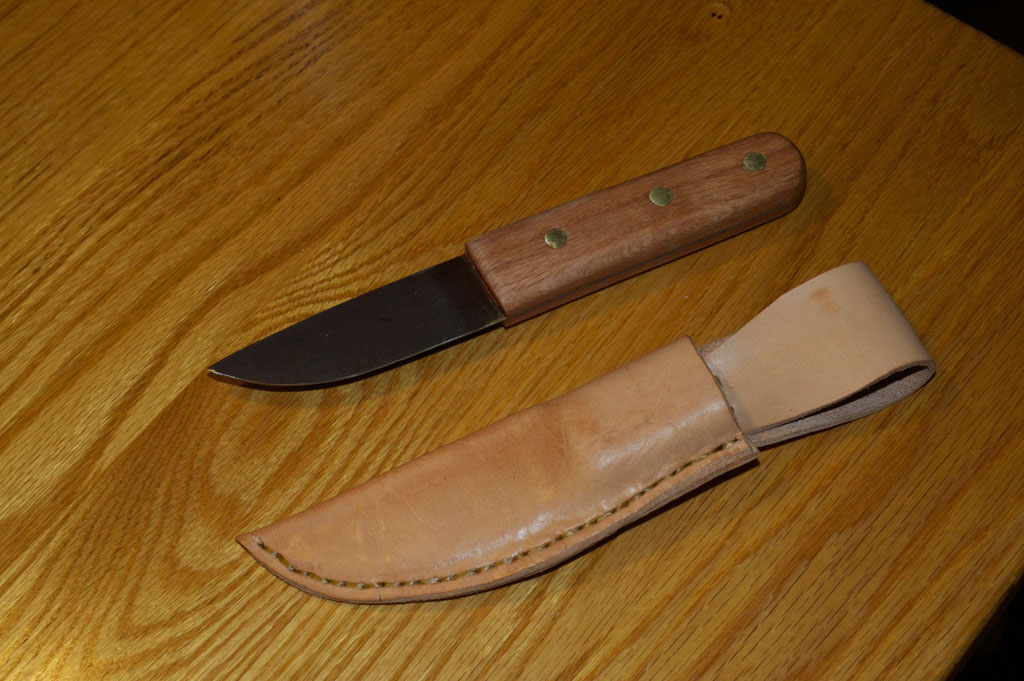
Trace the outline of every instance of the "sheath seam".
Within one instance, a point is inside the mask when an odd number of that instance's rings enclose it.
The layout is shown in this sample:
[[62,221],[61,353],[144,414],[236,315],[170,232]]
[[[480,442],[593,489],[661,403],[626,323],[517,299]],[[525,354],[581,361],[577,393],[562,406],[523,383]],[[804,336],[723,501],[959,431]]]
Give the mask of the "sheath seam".
[[299,569],[280,553],[265,543],[257,536],[253,535],[253,539],[258,547],[281,563],[289,571],[323,584],[328,584],[344,588],[361,589],[390,588],[428,585],[453,581],[478,574],[519,560],[543,551],[575,534],[612,516],[627,508],[634,502],[664,482],[676,476],[700,461],[739,442],[741,438],[735,438],[713,448],[676,468],[671,472],[659,478],[611,509],[595,516],[541,543],[507,557],[473,568],[444,576],[395,581],[366,581],[356,582],[324,577],[313,572]]

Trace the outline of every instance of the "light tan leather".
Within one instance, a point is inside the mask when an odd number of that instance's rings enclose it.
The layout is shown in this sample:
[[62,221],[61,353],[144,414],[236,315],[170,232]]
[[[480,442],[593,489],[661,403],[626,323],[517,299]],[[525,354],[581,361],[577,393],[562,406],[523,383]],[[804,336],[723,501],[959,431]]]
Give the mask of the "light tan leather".
[[692,342],[685,337],[560,397],[511,416],[462,439],[394,469],[302,513],[237,539],[256,559],[281,578],[302,589],[325,597],[354,602],[420,600],[468,593],[527,576],[570,557],[629,522],[717,476],[756,457],[757,452],[746,443],[720,391]]
[[390,602],[442,598],[470,593],[523,578],[563,561],[625,525],[715,477],[758,456],[755,447],[847,421],[885,406],[922,385],[934,373],[934,364],[897,307],[866,266],[856,262],[827,272],[782,296],[736,334],[698,350],[688,338],[681,339],[562,396],[519,413],[366,482],[304,512],[236,538],[258,561],[284,580],[312,594],[352,602]]
[[722,387],[740,426],[753,444],[760,447],[859,418],[899,400],[924,384],[934,374],[935,364],[889,294],[864,263],[850,263],[828,271],[784,294],[735,334],[703,348],[701,352]]

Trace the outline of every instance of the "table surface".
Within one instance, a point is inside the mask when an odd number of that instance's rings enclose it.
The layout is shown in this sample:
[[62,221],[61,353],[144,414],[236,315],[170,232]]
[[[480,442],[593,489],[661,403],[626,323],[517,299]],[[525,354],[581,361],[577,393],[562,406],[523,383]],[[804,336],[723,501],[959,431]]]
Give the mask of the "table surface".
[[[787,2],[338,2],[267,0],[143,3],[5,2],[0,9],[0,327],[0,676],[7,678],[575,678],[937,678],[950,671],[1024,567],[1024,474],[1021,352],[1024,242],[1024,58],[919,0]],[[353,606],[310,597],[272,577],[232,541],[235,534],[279,519],[502,417],[562,393],[687,333],[700,344],[734,331],[777,295],[830,267],[865,260],[898,302],[939,364],[937,376],[913,397],[868,418],[765,450],[760,460],[542,576],[470,597],[424,604]],[[212,380],[203,368],[227,353],[331,304],[460,253],[467,238],[757,131],[782,131],[802,149],[808,166],[807,193],[798,209],[774,222],[503,331],[496,331],[359,382],[308,392],[263,392]]]

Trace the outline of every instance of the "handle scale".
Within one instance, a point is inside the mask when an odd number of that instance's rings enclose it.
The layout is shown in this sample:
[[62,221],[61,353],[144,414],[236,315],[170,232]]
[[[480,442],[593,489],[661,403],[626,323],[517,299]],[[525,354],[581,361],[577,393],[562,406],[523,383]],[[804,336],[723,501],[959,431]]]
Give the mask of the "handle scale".
[[[510,326],[559,305],[779,217],[796,207],[803,195],[806,179],[805,164],[799,151],[785,136],[763,132],[613,187],[607,188],[500,228],[467,242],[466,251],[485,284],[506,315],[505,326]],[[659,186],[669,189],[673,198],[665,205],[656,204],[650,193]],[[564,233],[565,243],[554,249],[544,236],[556,229]],[[745,162],[748,154],[764,154],[764,168],[757,170],[756,155]],[[654,197],[664,203],[664,191]]]

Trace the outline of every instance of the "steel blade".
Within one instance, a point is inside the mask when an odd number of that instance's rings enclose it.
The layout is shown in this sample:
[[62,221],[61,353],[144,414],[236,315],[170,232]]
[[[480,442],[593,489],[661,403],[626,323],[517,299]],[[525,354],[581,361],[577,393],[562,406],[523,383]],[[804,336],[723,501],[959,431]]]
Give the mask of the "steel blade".
[[501,322],[505,317],[488,292],[467,257],[461,256],[429,268],[356,297],[297,323],[240,350],[208,368],[212,373],[251,384],[280,387],[306,387],[349,380],[374,372],[464,338]]

